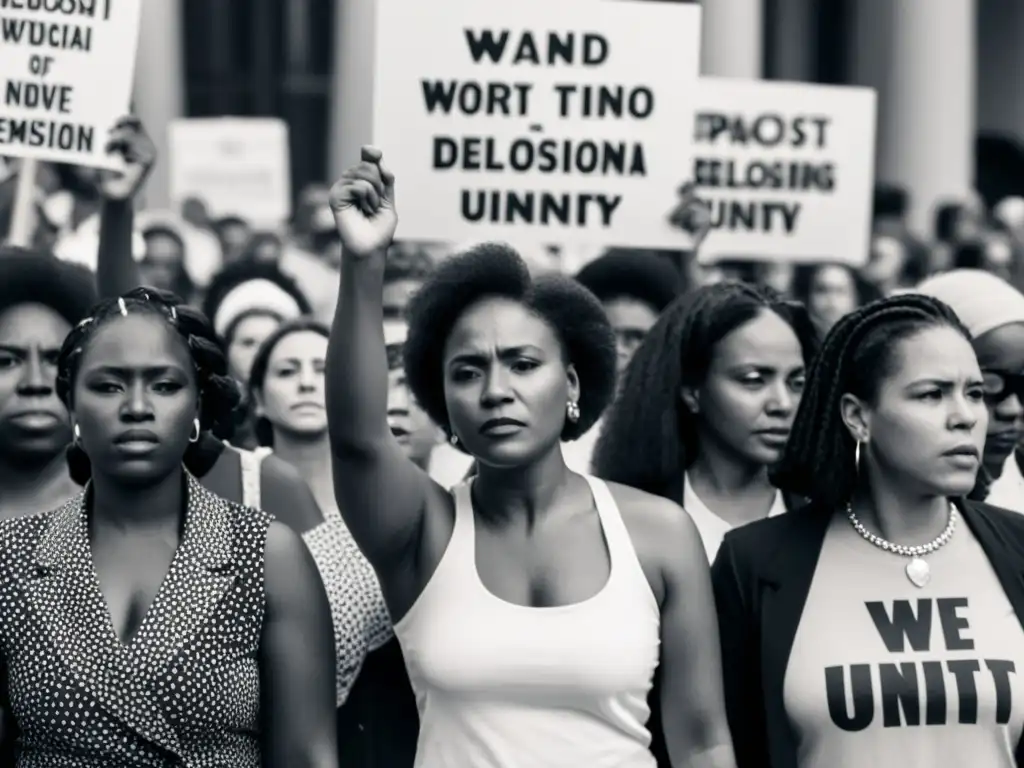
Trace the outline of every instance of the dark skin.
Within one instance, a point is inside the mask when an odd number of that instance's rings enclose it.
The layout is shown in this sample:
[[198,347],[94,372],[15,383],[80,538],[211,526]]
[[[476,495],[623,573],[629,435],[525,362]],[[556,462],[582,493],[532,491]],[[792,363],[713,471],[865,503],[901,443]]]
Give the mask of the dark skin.
[[[564,466],[559,443],[568,399],[579,399],[579,382],[552,328],[513,302],[493,300],[469,308],[449,336],[445,356],[446,392],[452,429],[477,460],[480,474],[472,487],[477,524],[477,570],[486,587],[505,600],[532,607],[571,604],[595,595],[609,579],[610,561],[587,482]],[[387,425],[387,362],[383,332],[382,290],[385,253],[395,233],[394,178],[382,168],[380,151],[364,147],[363,160],[332,189],[331,203],[343,244],[341,289],[328,352],[326,390],[336,497],[349,528],[379,576],[392,617],[400,621],[429,581],[451,539],[455,517],[453,497],[408,459]],[[673,503],[614,484],[612,490],[661,613],[663,708],[675,726],[667,734],[673,765],[732,768],[734,761],[722,703],[720,663],[710,581],[699,535],[689,517]],[[497,441],[479,433],[480,425],[499,413],[523,421],[524,427]]]
[[[111,134],[110,151],[121,153],[128,165],[124,173],[103,172],[98,185],[103,198],[97,266],[97,283],[101,298],[122,295],[139,284],[137,267],[132,257],[133,200],[156,160],[153,144],[136,118],[121,120]],[[34,406],[53,406],[55,395],[55,359],[68,328],[65,321],[43,315],[29,307],[20,309],[25,318],[7,318],[13,322],[27,321],[35,339],[7,350],[10,371],[21,370],[10,405],[20,407],[14,400],[31,400]],[[261,465],[263,506],[294,531],[301,533],[322,523],[322,516],[306,484],[292,467],[269,456]],[[180,533],[163,528],[132,543],[132,547],[116,550],[122,558],[125,551],[133,553],[125,564],[156,564],[158,574],[139,574],[142,602],[131,606],[121,604],[120,623],[112,616],[118,637],[132,637],[166,572]],[[65,421],[66,440],[56,440],[47,467],[52,477],[43,488],[33,487],[19,494],[17,482],[3,481],[4,511],[12,514],[34,514],[54,508],[78,491],[68,475],[63,453],[70,431]],[[240,453],[227,447],[203,482],[213,492],[239,504],[242,500]],[[322,613],[320,605],[284,605],[279,611],[285,629],[296,621],[308,621]],[[268,534],[267,546],[295,558],[295,546],[275,523]],[[9,719],[6,699],[0,703],[0,740],[6,746],[17,736],[15,724]],[[304,715],[301,707],[280,714],[281,718]],[[283,678],[277,686],[290,689],[294,682]],[[284,640],[270,643],[267,648],[286,648]],[[332,669],[334,656],[332,627],[329,646]],[[322,595],[322,584],[317,575],[315,595]],[[274,663],[267,673],[272,675],[281,664]],[[287,640],[286,629],[274,634]],[[15,327],[17,338],[29,338]],[[44,332],[52,326],[58,330],[46,336]],[[281,598],[291,600],[287,588]],[[300,729],[316,722],[298,723]],[[305,548],[300,544],[300,552],[308,558]],[[120,582],[120,575],[113,576],[115,585]],[[297,694],[292,690],[284,701]],[[268,619],[271,610],[268,593]],[[273,587],[268,577],[268,591]]]
[[[98,584],[108,607],[111,627],[122,644],[131,644],[157,596],[183,535],[185,502],[182,460],[199,406],[193,362],[181,337],[160,317],[138,314],[107,322],[88,342],[73,389],[72,421],[79,426],[82,445],[93,467],[90,543]],[[264,551],[266,611],[259,652],[260,683],[263,694],[261,731],[265,766],[334,768],[336,761],[333,674],[324,674],[334,667],[333,627],[326,596],[315,565],[300,538],[286,525],[273,521],[268,532]],[[116,442],[130,430],[146,430],[150,440],[126,444]]]
[[66,410],[55,393],[56,363],[62,341],[70,329],[68,322],[49,307],[38,304],[28,303],[11,307],[0,314],[0,471],[0,516],[7,518],[33,514],[58,506],[77,492],[77,485],[70,479],[63,449],[72,437]]
[[[104,201],[101,217],[100,240],[97,264],[97,284],[102,298],[118,297],[141,284],[138,267],[132,255],[133,201],[156,161],[155,147],[137,118],[130,117],[120,121],[111,136],[110,150],[121,153],[128,166],[124,174],[104,173],[100,186]],[[323,522],[322,514],[307,486],[294,468],[274,456],[267,456],[261,464],[261,506],[298,533],[304,533]],[[215,493],[237,503],[242,503],[241,454],[228,445],[207,474],[200,478],[204,485]]]

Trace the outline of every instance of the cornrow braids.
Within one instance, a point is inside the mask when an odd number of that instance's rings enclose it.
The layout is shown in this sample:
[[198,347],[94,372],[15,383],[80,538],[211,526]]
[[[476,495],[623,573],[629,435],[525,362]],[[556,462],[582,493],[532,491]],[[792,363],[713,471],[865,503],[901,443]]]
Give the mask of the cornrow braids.
[[765,310],[774,311],[792,327],[801,345],[805,362],[814,358],[818,338],[803,306],[785,301],[772,289],[739,282],[726,281],[697,289],[676,299],[668,306],[637,349],[625,373],[617,398],[607,413],[593,459],[595,475],[676,500],[678,482],[698,451],[697,421],[681,402],[680,388],[699,386],[705,379],[718,341]]
[[869,402],[876,398],[881,382],[892,373],[899,343],[929,327],[950,326],[970,341],[970,335],[951,308],[938,300],[918,294],[903,294],[870,303],[841,319],[827,335],[817,358],[811,368],[783,457],[771,473],[772,482],[783,491],[805,497],[826,509],[832,510],[848,502],[853,496],[857,481],[854,452],[855,441],[842,421],[840,411],[841,397],[847,393]]
[[[115,299],[108,299],[97,304],[86,318],[77,324],[66,337],[59,355],[56,388],[58,395],[69,411],[73,408],[74,385],[85,349],[98,330],[112,320],[133,313],[144,313],[165,318],[168,323],[183,339],[191,355],[200,399],[200,440],[189,445],[184,458],[185,465],[197,478],[205,475],[216,461],[223,449],[223,441],[231,438],[236,423],[235,412],[241,401],[241,391],[234,379],[229,376],[227,359],[210,322],[200,311],[186,304],[175,294],[149,287],[139,287]],[[76,443],[68,448],[68,463],[74,480],[82,485],[90,478],[91,470],[88,458]]]

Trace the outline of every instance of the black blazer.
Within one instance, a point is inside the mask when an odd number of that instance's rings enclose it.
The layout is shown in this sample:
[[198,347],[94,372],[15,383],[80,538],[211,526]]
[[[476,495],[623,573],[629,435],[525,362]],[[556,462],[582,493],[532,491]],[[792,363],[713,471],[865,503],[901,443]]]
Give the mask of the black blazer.
[[[788,514],[756,522],[728,532],[712,567],[722,650],[725,699],[738,768],[797,768],[797,743],[783,704],[783,685],[789,658],[831,515],[812,503]],[[1024,628],[1024,516],[972,500],[959,503],[963,518],[985,551],[1017,616]],[[1016,750],[1016,766],[1024,766],[1024,747],[1019,743]]]

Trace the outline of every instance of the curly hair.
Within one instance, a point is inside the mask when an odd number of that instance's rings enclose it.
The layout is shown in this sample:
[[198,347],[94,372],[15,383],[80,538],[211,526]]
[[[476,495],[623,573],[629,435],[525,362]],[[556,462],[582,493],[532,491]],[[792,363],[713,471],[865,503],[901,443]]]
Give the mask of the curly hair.
[[[234,412],[241,400],[240,388],[228,374],[227,360],[210,323],[201,312],[183,303],[178,296],[152,288],[139,287],[116,299],[105,300],[96,305],[88,316],[74,327],[65,340],[59,356],[56,389],[58,396],[70,412],[73,408],[74,386],[84,352],[99,329],[128,312],[142,313],[163,318],[181,337],[191,355],[200,399],[200,436],[206,438],[190,444],[184,456],[184,462],[189,471],[200,477],[206,474],[223,451],[222,440],[230,439],[235,423]],[[67,450],[67,460],[72,478],[81,485],[91,477],[91,465],[88,457],[80,446],[74,443]]]
[[630,249],[610,251],[585,265],[576,275],[576,279],[602,302],[624,297],[634,298],[650,306],[657,313],[661,313],[682,291],[683,285],[682,274],[665,258],[652,252]]
[[550,274],[533,279],[523,258],[508,245],[488,243],[479,245],[442,263],[414,296],[408,308],[408,334],[404,347],[404,364],[408,385],[413,395],[433,421],[451,434],[444,392],[443,354],[446,342],[460,315],[484,298],[505,298],[519,303],[550,326],[561,343],[565,360],[575,367],[580,383],[580,418],[574,423],[567,420],[562,431],[562,440],[574,440],[587,431],[599,417],[614,393],[617,360],[614,336],[605,312],[595,296],[573,279],[562,275]]
[[[282,324],[261,344],[253,360],[247,387],[249,402],[255,402],[255,393],[262,392],[268,371],[270,357],[277,345],[286,337],[299,332],[314,332],[329,340],[330,333],[327,326],[313,318],[301,318]],[[269,420],[261,416],[255,420],[255,433],[259,446],[273,447],[273,429]]]
[[935,299],[918,294],[903,294],[873,302],[842,318],[827,335],[817,358],[810,370],[804,391],[782,459],[771,473],[772,482],[783,491],[805,497],[831,511],[848,502],[853,496],[857,480],[854,455],[855,441],[841,420],[840,400],[847,392],[867,402],[875,401],[881,384],[898,364],[897,352],[902,342],[928,328],[945,326],[954,329],[970,341],[970,334],[950,307]]
[[606,416],[593,458],[595,475],[658,495],[672,497],[680,477],[698,453],[697,421],[681,401],[680,388],[700,385],[706,377],[716,346],[723,338],[767,309],[782,317],[796,332],[806,363],[814,358],[818,338],[804,307],[784,300],[773,290],[745,283],[729,281],[706,286],[680,297],[664,311],[634,355],[626,371],[617,399]]
[[[249,259],[234,261],[222,269],[212,278],[202,302],[202,312],[212,322],[216,319],[218,310],[225,297],[241,284],[254,280],[266,280],[274,283],[294,299],[302,314],[309,314],[313,311],[309,300],[294,279],[284,273],[276,263]],[[266,310],[263,314],[277,315]]]
[[47,253],[10,246],[0,246],[0,314],[14,306],[29,303],[38,303],[51,309],[73,326],[88,315],[90,308],[96,303],[98,296],[94,276],[87,268],[66,263]]

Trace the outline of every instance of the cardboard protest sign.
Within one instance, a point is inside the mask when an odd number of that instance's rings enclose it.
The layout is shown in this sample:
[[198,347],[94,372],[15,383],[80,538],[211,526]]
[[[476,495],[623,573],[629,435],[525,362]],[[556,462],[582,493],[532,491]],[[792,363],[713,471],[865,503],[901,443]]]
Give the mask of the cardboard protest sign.
[[686,127],[692,125],[699,64],[700,9],[698,5],[580,0],[498,2],[494,0],[376,0],[373,140],[399,181],[399,237],[414,240],[538,242],[685,248],[691,237],[668,221],[692,166]]
[[122,164],[119,156],[105,153],[109,133],[117,121],[129,113],[141,8],[141,0],[0,0],[0,86],[3,90],[3,100],[0,104],[0,154],[11,156],[115,169]]
[[793,262],[834,261],[859,266],[868,260],[875,162],[876,96],[872,89],[706,78],[701,80],[693,175],[698,197],[710,205],[713,227],[699,252],[702,262],[728,258],[784,260]]
[[287,125],[282,120],[271,118],[203,118],[177,120],[171,124],[169,132],[170,158],[170,194],[173,206],[179,207],[186,198],[195,197],[203,200],[212,216],[238,215],[263,227],[278,226],[291,216],[290,150]]

